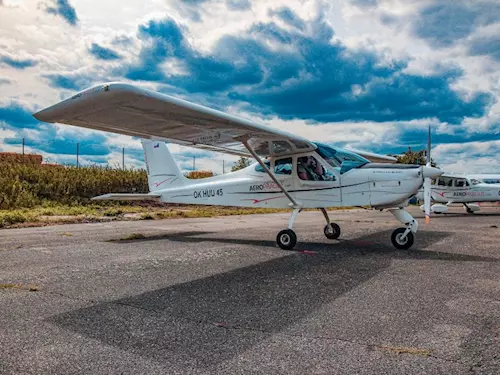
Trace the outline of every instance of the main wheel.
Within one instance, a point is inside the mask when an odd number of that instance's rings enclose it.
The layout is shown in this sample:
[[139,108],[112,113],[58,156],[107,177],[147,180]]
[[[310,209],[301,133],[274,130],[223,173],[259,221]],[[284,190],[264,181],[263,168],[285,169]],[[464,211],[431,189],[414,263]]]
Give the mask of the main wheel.
[[399,228],[395,230],[394,230],[391,236],[391,241],[394,247],[401,250],[407,250],[413,245],[414,241],[414,234],[410,231],[405,238],[402,238],[403,234],[406,230],[406,228]]
[[289,250],[293,249],[297,242],[297,237],[294,231],[290,229],[286,229],[281,231],[280,231],[277,236],[276,241],[278,245],[281,249],[288,250]]
[[327,224],[324,228],[324,235],[329,239],[337,239],[340,235],[341,231],[339,225],[338,225],[335,223],[329,223],[331,224]]

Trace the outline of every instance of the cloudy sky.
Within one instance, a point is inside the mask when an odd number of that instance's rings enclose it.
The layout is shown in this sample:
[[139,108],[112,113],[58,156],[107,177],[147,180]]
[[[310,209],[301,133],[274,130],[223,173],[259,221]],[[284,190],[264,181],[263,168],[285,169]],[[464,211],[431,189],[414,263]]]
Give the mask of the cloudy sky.
[[[108,81],[126,81],[228,112],[327,143],[382,153],[400,153],[411,147],[419,149],[425,146],[427,125],[433,125],[433,157],[443,169],[456,172],[500,172],[500,2],[492,0],[183,0],[0,0],[0,151],[20,151],[24,136],[26,152],[36,152],[55,162],[74,163],[76,146],[79,142],[81,162],[120,163],[122,146],[125,150],[127,165],[142,166],[142,151],[139,140],[107,133],[86,131],[75,127],[40,123],[31,114],[92,85]],[[196,156],[196,167],[222,173],[222,160],[230,161],[230,157],[173,146],[174,155],[185,170],[192,168],[192,157]]]

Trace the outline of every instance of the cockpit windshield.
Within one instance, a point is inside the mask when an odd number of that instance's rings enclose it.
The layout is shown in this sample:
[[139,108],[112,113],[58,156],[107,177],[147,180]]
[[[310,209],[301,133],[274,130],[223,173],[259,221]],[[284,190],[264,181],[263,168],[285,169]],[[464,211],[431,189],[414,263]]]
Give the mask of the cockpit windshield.
[[327,162],[333,167],[338,167],[344,169],[348,166],[350,166],[346,169],[356,168],[368,163],[370,161],[354,153],[341,149],[332,147],[324,144],[318,143],[314,143],[317,147],[316,152]]

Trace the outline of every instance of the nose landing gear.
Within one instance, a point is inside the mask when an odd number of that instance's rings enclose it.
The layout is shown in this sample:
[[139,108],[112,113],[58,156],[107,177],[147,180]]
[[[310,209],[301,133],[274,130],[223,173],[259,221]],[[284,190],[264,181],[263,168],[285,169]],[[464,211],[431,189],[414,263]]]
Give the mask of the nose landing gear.
[[388,210],[393,214],[396,219],[405,225],[405,228],[399,228],[394,231],[391,236],[391,241],[393,245],[396,249],[402,250],[406,250],[410,248],[414,243],[415,235],[418,229],[418,223],[408,212],[401,208]]

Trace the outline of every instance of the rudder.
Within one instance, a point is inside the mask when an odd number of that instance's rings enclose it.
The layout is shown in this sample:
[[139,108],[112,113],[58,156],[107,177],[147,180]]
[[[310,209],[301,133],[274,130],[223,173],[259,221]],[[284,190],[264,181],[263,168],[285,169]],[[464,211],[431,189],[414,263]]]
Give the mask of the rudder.
[[185,179],[172,156],[165,142],[140,139],[143,147],[148,177],[149,190],[152,192],[159,190],[177,187],[185,185]]

